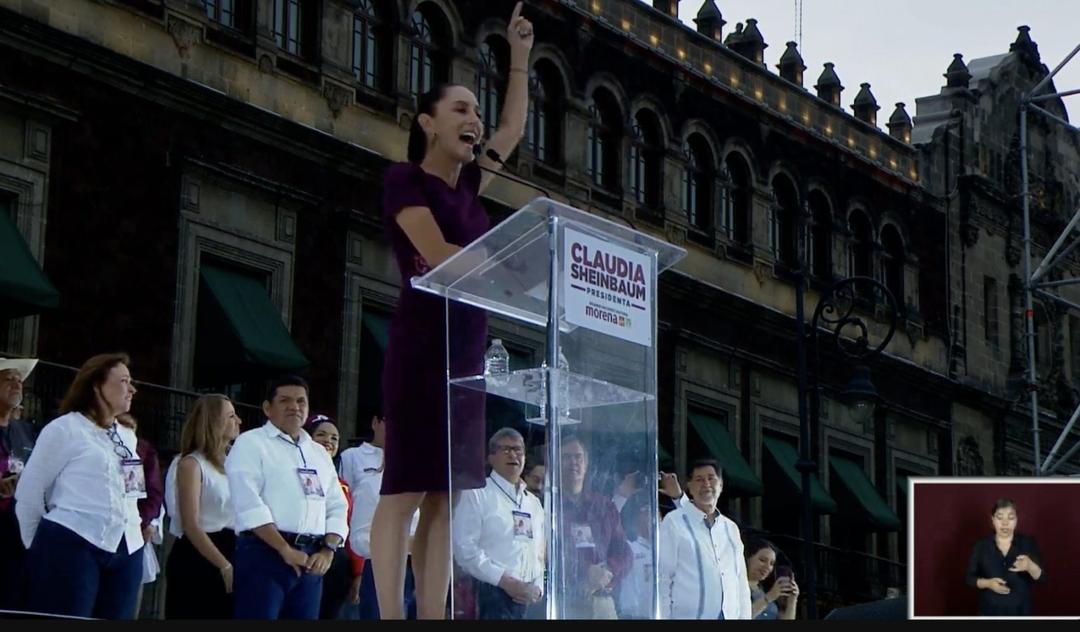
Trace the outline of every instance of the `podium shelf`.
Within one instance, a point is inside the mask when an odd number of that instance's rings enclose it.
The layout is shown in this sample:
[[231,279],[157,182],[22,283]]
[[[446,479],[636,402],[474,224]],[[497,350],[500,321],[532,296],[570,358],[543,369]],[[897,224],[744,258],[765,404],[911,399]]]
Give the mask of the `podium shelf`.
[[[561,405],[562,410],[576,409],[651,401],[655,399],[653,395],[576,373],[555,370],[557,383],[569,379],[567,401]],[[505,376],[487,377],[480,375],[448,380],[450,385],[491,394],[515,401],[536,406],[543,406],[543,373],[546,369],[535,368],[515,371]]]

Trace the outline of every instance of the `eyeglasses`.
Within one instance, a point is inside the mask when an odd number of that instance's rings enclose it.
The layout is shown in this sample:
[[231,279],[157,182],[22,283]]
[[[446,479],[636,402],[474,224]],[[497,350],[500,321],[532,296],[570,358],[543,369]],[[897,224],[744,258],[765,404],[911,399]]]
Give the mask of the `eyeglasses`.
[[502,452],[503,454],[512,455],[510,454],[519,456],[524,454],[525,450],[522,446],[502,445],[496,445],[496,451]]
[[113,444],[114,453],[122,459],[131,459],[133,455],[129,448],[124,444],[118,433],[116,423],[108,430],[108,435]]

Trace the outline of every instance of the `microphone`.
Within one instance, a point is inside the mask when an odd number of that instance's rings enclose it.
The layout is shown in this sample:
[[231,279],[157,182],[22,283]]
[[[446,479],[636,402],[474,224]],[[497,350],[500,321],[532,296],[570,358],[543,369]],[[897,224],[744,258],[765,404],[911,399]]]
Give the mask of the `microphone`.
[[512,173],[507,172],[510,168],[502,159],[498,152],[492,148],[487,148],[485,153],[483,146],[478,144],[473,146],[473,153],[478,159],[483,152],[486,157],[500,165],[505,169],[503,171],[491,169],[477,163],[478,167],[482,170],[507,179],[513,182],[524,185],[539,192],[545,197],[554,200],[554,196],[548,191]]
[[[478,164],[481,170],[487,171],[496,175],[517,183],[525,185],[541,193],[546,197],[550,199],[555,199],[549,192],[542,188],[511,173],[506,172],[511,169],[502,159],[498,152],[494,149],[489,147],[485,149],[478,144],[473,146],[473,153],[477,158],[483,153],[486,157],[500,165],[505,169],[501,171],[493,170]],[[591,208],[602,212],[607,215],[620,219],[625,223],[633,230],[637,230],[633,223],[628,219],[619,215],[611,213],[600,208],[594,204],[590,204]]]

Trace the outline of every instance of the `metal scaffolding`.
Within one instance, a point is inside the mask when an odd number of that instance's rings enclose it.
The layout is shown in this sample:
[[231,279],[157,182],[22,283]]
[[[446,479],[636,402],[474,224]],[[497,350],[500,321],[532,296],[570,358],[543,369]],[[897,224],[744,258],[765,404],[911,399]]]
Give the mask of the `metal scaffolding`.
[[1080,278],[1072,277],[1054,281],[1041,281],[1047,272],[1066,263],[1070,255],[1080,244],[1080,231],[1076,230],[1080,222],[1080,209],[1076,210],[1071,220],[1033,272],[1032,271],[1029,174],[1028,163],[1028,115],[1037,114],[1078,133],[1080,129],[1039,105],[1048,100],[1080,94],[1080,89],[1042,94],[1055,75],[1080,52],[1079,44],[1067,57],[1047,76],[1021,98],[1019,113],[1020,135],[1020,155],[1024,237],[1023,244],[1025,307],[1025,337],[1027,344],[1027,387],[1029,392],[1032,426],[1035,473],[1040,476],[1053,474],[1080,449],[1080,440],[1055,462],[1054,459],[1080,417],[1080,404],[1073,412],[1045,459],[1041,458],[1039,405],[1038,400],[1038,375],[1036,363],[1033,297],[1037,296],[1042,299],[1059,303],[1071,310],[1080,311],[1080,304],[1070,301],[1051,290],[1065,286],[1080,284]]

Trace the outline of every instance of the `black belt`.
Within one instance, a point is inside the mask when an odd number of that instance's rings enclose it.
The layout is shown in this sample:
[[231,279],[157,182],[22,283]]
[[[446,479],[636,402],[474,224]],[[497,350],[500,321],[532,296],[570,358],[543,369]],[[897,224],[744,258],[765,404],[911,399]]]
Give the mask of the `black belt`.
[[[279,533],[288,544],[298,547],[304,547],[323,543],[325,535],[302,534],[280,531]],[[240,535],[259,537],[252,531],[243,531]]]

